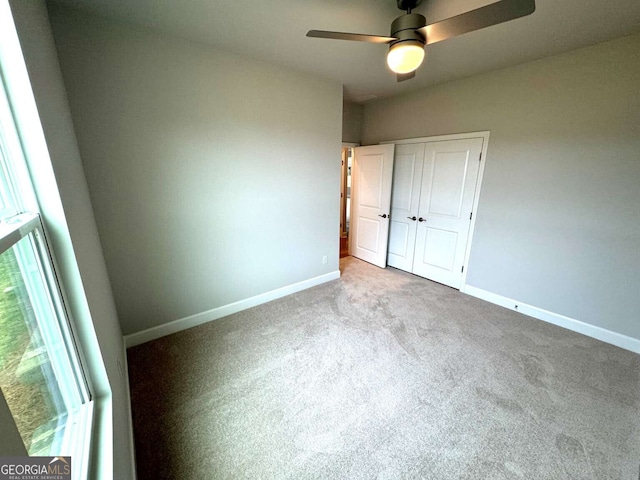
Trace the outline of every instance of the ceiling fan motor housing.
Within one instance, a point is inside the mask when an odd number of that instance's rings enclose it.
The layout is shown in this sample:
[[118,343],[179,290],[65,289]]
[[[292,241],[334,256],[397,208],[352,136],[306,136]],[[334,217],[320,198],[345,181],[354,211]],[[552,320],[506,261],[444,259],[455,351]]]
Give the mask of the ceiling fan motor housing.
[[418,6],[423,1],[421,0],[397,0],[397,5],[399,9],[406,11],[410,10]]
[[394,37],[398,39],[390,43],[390,45],[394,45],[398,43],[410,40],[414,41],[418,41],[423,44],[427,41],[422,34],[417,31],[426,25],[426,19],[423,15],[411,13],[400,16],[393,21],[391,27],[391,37]]

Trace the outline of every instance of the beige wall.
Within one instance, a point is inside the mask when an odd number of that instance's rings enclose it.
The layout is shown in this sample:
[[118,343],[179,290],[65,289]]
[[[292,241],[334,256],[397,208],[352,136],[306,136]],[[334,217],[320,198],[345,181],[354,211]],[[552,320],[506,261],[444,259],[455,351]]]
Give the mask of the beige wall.
[[640,339],[637,300],[640,285],[640,99],[640,34],[545,59],[434,87],[408,95],[365,104],[362,144],[373,144],[381,141],[443,134],[491,130],[489,149],[469,268],[468,283],[473,286],[588,323]]
[[76,131],[123,332],[128,335],[338,270],[339,194],[342,96],[342,87],[317,78],[137,28],[53,8],[51,18]]
[[360,143],[361,139],[361,134],[364,108],[361,104],[345,101],[343,103],[342,128],[342,141],[346,143]]

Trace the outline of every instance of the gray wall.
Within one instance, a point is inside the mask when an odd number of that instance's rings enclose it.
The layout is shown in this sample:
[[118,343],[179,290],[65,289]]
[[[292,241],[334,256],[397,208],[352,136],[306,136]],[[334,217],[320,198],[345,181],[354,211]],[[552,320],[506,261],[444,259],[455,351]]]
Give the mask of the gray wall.
[[[55,8],[51,10],[52,25],[102,243],[123,332],[130,334],[338,270],[339,194],[342,98],[342,87],[317,78],[134,27]],[[322,264],[323,255],[328,255],[328,264]]]
[[640,285],[640,34],[549,58],[427,89],[413,94],[365,104],[362,144],[398,139],[485,130],[491,130],[487,162],[470,261],[468,283],[473,286],[639,339],[640,327],[637,300]]
[[342,128],[342,140],[346,143],[360,143],[364,108],[363,105],[351,102],[345,101],[343,103]]
[[11,412],[6,402],[4,395],[0,395],[0,426],[2,429],[2,435],[0,435],[0,455],[5,456],[27,456],[28,454],[21,438],[13,417]]
[[96,406],[100,441],[113,443],[105,448],[97,442],[92,452],[108,465],[100,474],[94,470],[91,478],[133,478],[133,449],[127,383],[120,373],[119,362],[123,369],[126,361],[122,335],[118,320],[75,136],[45,4],[40,0],[22,1],[11,1],[11,6],[52,165],[37,155],[31,156],[27,145],[32,177],[38,190],[38,199],[66,293],[69,307],[76,324],[76,335],[84,351],[85,365],[88,369]]

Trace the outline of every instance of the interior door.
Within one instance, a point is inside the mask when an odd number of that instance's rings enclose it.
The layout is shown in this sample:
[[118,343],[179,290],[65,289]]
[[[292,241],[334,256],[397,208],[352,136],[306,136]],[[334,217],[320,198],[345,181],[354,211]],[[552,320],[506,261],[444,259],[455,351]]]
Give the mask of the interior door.
[[426,144],[418,218],[416,245],[413,266],[414,273],[458,289],[462,279],[462,270],[470,225],[476,182],[478,176],[483,138],[434,142]]
[[388,251],[388,265],[397,268],[411,272],[413,268],[418,213],[425,148],[425,143],[396,145],[393,175],[391,205],[391,215]]
[[352,211],[350,223],[350,254],[382,268],[386,268],[390,209],[394,154],[394,144],[361,147],[356,147],[352,167]]

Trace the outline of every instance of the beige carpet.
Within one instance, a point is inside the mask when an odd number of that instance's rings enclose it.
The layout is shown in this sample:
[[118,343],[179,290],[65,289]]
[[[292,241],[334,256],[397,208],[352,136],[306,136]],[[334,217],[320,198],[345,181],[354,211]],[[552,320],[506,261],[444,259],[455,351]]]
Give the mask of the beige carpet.
[[640,356],[484,302],[395,269],[382,270],[350,257],[341,260],[342,279],[128,350],[139,479],[614,479],[638,480],[640,457]]

